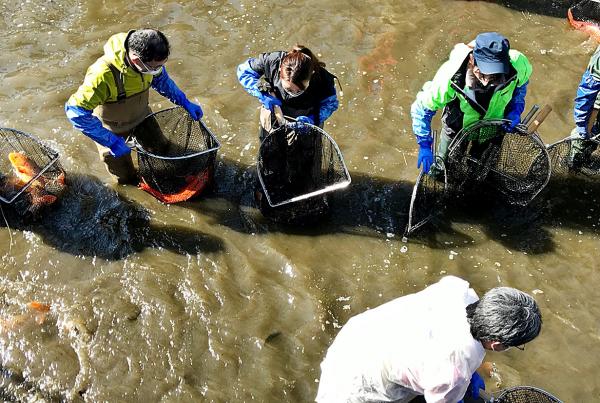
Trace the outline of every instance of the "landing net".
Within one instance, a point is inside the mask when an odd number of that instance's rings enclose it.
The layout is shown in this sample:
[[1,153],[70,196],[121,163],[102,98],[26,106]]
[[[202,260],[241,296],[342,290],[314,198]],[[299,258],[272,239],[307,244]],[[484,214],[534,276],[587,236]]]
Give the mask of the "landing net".
[[36,212],[42,207],[54,203],[65,188],[65,174],[59,162],[59,156],[57,152],[33,136],[14,129],[6,128],[0,128],[0,201],[7,203],[14,203],[14,207],[19,213]]
[[461,191],[468,185],[483,183],[502,194],[509,204],[526,205],[534,199],[548,183],[551,172],[548,154],[545,147],[537,133],[528,134],[524,127],[517,127],[514,133],[506,133],[501,127],[507,121],[499,120],[481,121],[461,131],[451,143],[447,159],[448,181],[455,190]]
[[213,133],[200,121],[194,121],[183,108],[178,107],[160,111],[149,116],[130,133],[135,138],[141,182],[140,187],[161,201],[167,203],[174,203],[187,200],[201,193],[212,180],[216,155],[220,145]]
[[351,180],[342,155],[335,141],[324,131],[318,127],[310,124],[293,122],[285,124],[274,130],[262,141],[259,151],[257,166],[259,180],[268,203],[272,208],[311,198],[344,188],[350,184]]
[[529,386],[519,386],[504,390],[496,397],[489,400],[490,403],[562,403],[561,401],[549,393],[541,389]]
[[[547,150],[550,158],[552,169],[552,173],[556,175],[577,174],[581,174],[591,177],[596,177],[600,176],[600,135],[591,139],[582,141],[579,137],[569,137],[547,146]],[[580,150],[576,153],[573,147],[576,142],[581,144]]]

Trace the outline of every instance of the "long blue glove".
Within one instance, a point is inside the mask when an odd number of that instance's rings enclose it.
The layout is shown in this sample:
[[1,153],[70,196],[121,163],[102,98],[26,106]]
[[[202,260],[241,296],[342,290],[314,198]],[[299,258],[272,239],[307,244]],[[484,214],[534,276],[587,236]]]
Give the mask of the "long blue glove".
[[324,99],[320,102],[319,117],[320,122],[323,122],[331,116],[333,112],[337,110],[339,106],[339,102],[336,94],[328,97]]
[[237,76],[240,83],[247,92],[251,95],[258,98],[261,96],[261,92],[258,87],[259,80],[262,75],[251,68],[250,64],[250,60],[254,59],[248,59],[247,61],[239,65],[237,69]]
[[162,73],[153,77],[151,86],[160,94],[168,99],[175,104],[184,108],[194,120],[199,120],[203,115],[202,108],[198,105],[189,101],[184,93],[169,76],[165,67],[163,67]]
[[[65,104],[65,110],[67,117],[71,122],[75,129],[79,130],[96,142],[106,147],[110,148],[113,155],[118,157],[130,152],[123,139],[102,126],[102,124],[98,118],[92,114],[92,111],[82,107]],[[126,151],[123,147],[127,147]]]
[[260,101],[263,105],[264,107],[272,111],[275,106],[280,106],[283,104],[282,103],[279,99],[275,97],[265,93],[260,93],[262,94],[258,97]]
[[109,146],[112,155],[117,158],[130,154],[131,151],[129,147],[123,138],[119,136],[115,136],[114,138],[114,142]]
[[431,149],[431,144],[421,143],[419,146],[419,151],[417,164],[417,168],[420,168],[422,165],[423,172],[428,173],[430,169],[433,162],[433,153]]
[[411,112],[413,131],[416,137],[418,145],[424,143],[430,146],[433,142],[433,138],[431,134],[431,121],[436,112],[420,105],[419,101],[415,101],[411,107]]
[[473,372],[470,383],[465,394],[465,397],[469,396],[477,400],[480,396],[480,389],[485,390],[485,382],[477,372]]
[[188,100],[187,99],[183,106],[190,115],[193,120],[199,120],[202,118],[203,114],[202,108],[198,105]]
[[296,121],[299,122],[313,124],[314,126],[314,118],[311,116],[298,116],[297,118],[296,116]]
[[589,134],[587,130],[589,118],[591,113],[597,96],[600,91],[600,81],[596,80],[588,69],[583,75],[577,90],[577,94],[574,103],[574,119],[577,129],[578,134],[583,138],[587,138]]
[[517,125],[521,122],[521,115],[524,110],[525,106],[525,98],[529,81],[527,81],[521,86],[515,88],[512,98],[506,108],[505,118],[511,122],[503,125],[503,130],[508,133],[512,133]]

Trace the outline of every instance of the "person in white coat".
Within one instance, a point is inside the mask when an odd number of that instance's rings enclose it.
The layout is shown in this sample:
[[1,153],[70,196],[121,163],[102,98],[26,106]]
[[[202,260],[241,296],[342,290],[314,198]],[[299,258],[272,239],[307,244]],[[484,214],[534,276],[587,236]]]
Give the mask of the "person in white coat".
[[[420,292],[401,297],[353,317],[342,328],[329,348],[321,367],[322,371],[316,401],[320,403],[363,402],[408,402],[421,394],[427,402],[442,402],[455,403],[463,398],[476,370],[482,363],[486,350],[505,351],[512,347],[518,347],[534,339],[540,333],[542,320],[540,311],[534,299],[524,292],[508,287],[500,287],[490,290],[480,300],[467,281],[449,275]],[[479,388],[475,386],[473,396],[478,395]]]

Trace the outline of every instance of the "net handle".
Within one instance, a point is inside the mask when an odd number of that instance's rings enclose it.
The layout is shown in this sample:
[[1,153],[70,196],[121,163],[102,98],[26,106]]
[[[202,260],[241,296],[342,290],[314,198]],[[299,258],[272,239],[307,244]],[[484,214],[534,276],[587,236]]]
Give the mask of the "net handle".
[[528,133],[531,134],[538,130],[539,127],[544,121],[547,117],[552,111],[552,107],[549,105],[545,105],[537,114],[533,119],[533,121],[527,126],[528,128]]

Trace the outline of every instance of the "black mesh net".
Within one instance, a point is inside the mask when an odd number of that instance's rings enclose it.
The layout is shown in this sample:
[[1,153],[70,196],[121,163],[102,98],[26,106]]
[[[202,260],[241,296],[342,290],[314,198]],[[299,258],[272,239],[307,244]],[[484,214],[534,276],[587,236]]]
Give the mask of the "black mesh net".
[[571,15],[574,20],[580,22],[584,22],[594,24],[600,24],[600,1],[596,0],[584,0],[577,3],[569,9]]
[[202,121],[194,121],[183,108],[172,108],[152,114],[133,130],[131,134],[135,138],[138,158],[139,172],[141,179],[140,187],[165,203],[172,203],[184,201],[200,193],[212,181],[215,158],[220,145],[215,137]]
[[450,146],[447,161],[448,179],[455,190],[462,190],[465,186],[485,182],[486,186],[493,188],[502,194],[509,204],[526,205],[544,188],[550,177],[550,163],[545,147],[536,133],[530,135],[520,129],[514,133],[505,133],[502,127],[503,121],[481,121],[463,130],[452,142]]
[[298,123],[290,123],[273,130],[261,143],[258,159],[258,176],[265,195],[271,208],[321,195],[328,192],[345,187],[350,183],[350,178],[341,153],[333,139],[321,129],[313,125]]
[[405,233],[405,236],[409,236],[416,230],[428,222],[438,214],[442,212],[445,205],[447,182],[446,171],[443,160],[439,157],[436,157],[436,162],[428,174],[421,171],[414,186],[409,211],[409,218]]
[[490,401],[492,402],[497,403],[562,403],[561,401],[547,392],[534,387],[524,386],[520,386],[505,390],[498,395],[499,396]]
[[43,207],[54,203],[61,194],[65,188],[65,174],[58,160],[58,153],[31,135],[10,128],[0,128],[0,200],[6,203],[13,203],[15,209],[20,213],[36,213]]
[[581,174],[592,177],[596,177],[600,176],[600,139],[597,137],[593,139],[584,141],[572,138],[570,136],[558,142],[550,145],[547,148],[551,163],[552,171],[553,175]]

